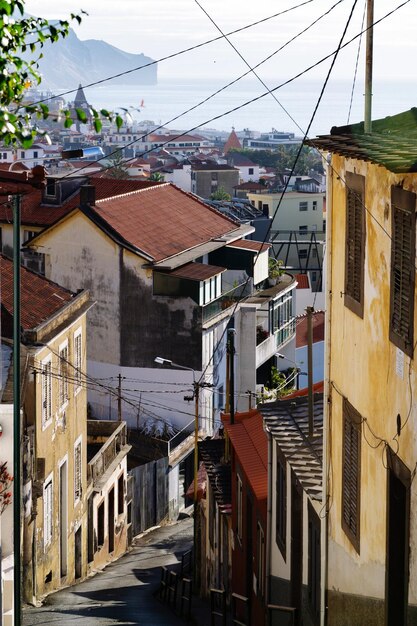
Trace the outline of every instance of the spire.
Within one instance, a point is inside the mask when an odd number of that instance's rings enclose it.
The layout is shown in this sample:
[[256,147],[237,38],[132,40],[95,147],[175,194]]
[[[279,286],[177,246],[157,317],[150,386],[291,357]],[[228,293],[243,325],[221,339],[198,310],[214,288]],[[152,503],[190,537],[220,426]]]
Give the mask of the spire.
[[74,100],[74,106],[77,108],[88,108],[88,105],[89,106],[84,93],[83,88],[81,84],[80,83]]
[[232,130],[228,138],[224,147],[224,155],[228,155],[226,154],[232,149],[239,149],[243,148],[238,138],[234,129],[232,126]]

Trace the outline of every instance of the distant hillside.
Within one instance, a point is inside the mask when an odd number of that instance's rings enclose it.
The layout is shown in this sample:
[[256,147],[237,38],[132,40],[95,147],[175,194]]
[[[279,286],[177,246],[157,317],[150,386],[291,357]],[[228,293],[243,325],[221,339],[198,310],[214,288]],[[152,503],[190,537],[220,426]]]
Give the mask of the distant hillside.
[[[154,61],[142,54],[133,54],[125,52],[101,40],[89,40],[81,41],[72,29],[69,36],[52,44],[47,44],[43,49],[44,57],[40,62],[40,71],[43,77],[41,88],[53,90],[76,88],[79,83],[86,84],[145,64]],[[157,83],[157,64],[152,66],[112,80],[109,84],[149,85]]]

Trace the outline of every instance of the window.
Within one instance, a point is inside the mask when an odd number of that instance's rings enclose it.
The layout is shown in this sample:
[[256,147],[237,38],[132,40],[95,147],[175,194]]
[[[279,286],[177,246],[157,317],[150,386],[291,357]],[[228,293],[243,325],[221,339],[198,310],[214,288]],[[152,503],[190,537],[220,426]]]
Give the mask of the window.
[[308,250],[306,249],[299,249],[299,259],[307,259],[308,254]]
[[52,419],[52,383],[51,360],[51,356],[50,356],[42,362],[42,372],[41,376],[42,386],[42,426],[43,430],[47,425],[48,426]]
[[248,175],[253,175],[254,173],[254,168],[250,168],[252,167],[248,168]]
[[56,194],[56,182],[55,180],[51,178],[47,178],[46,184],[46,188],[45,192],[46,196],[55,196]]
[[347,171],[346,176],[346,229],[345,252],[345,287],[344,302],[346,306],[359,316],[363,318],[364,280],[365,236],[365,209],[364,205],[365,195],[365,178]]
[[124,476],[125,475],[121,474],[118,479],[118,515],[122,515],[124,512],[124,503],[125,499],[124,490]]
[[317,248],[316,250],[315,247],[312,251],[312,258],[317,258],[318,256]]
[[223,410],[225,405],[224,390],[224,385],[220,385],[218,388],[218,403],[217,405],[219,410]]
[[361,439],[361,416],[348,401],[344,398],[343,407],[343,437],[342,460],[342,527],[358,553],[360,550],[360,473]]
[[22,150],[20,156],[21,159],[25,159],[25,151]]
[[52,474],[45,480],[43,491],[43,508],[44,518],[43,522],[44,544],[44,548],[50,545],[52,541],[53,525],[53,479]]
[[81,499],[82,491],[82,443],[81,438],[75,443],[74,450],[74,502],[77,503]]
[[97,510],[97,543],[99,549],[104,545],[104,521],[105,503],[104,499],[99,506]]
[[314,622],[314,624],[319,624],[320,612],[320,579],[321,575],[320,560],[320,521],[318,516],[309,502],[308,511],[308,599]]
[[317,201],[312,201],[312,209],[313,211],[317,210]]
[[60,347],[59,352],[59,405],[61,409],[65,407],[68,400],[68,344],[67,342]]
[[75,393],[77,393],[81,389],[82,377],[82,338],[81,329],[80,329],[74,333],[74,371]]
[[415,262],[416,194],[397,187],[392,187],[391,194],[392,216],[390,308],[390,327],[389,336],[391,341],[408,355],[413,357],[413,342],[415,275]]
[[236,531],[237,535],[240,540],[242,539],[242,535],[243,509],[242,511],[243,503],[243,490],[241,478],[238,474],[236,477],[236,517],[237,515],[236,524]]
[[308,202],[306,201],[303,201],[299,202],[299,210],[302,211],[307,211],[308,209]]
[[257,565],[257,589],[258,595],[263,597],[265,592],[265,539],[264,532],[259,522],[257,524],[257,556],[258,560]]
[[34,151],[33,154],[33,158],[36,159],[38,158],[38,151]]
[[300,225],[299,228],[299,233],[307,233],[308,231],[308,226],[306,225]]
[[26,242],[37,234],[36,231],[23,230],[23,243],[27,243]]
[[278,452],[278,446],[277,448],[276,482],[276,509],[275,513],[276,517],[276,542],[284,558],[286,558],[286,472],[285,461]]

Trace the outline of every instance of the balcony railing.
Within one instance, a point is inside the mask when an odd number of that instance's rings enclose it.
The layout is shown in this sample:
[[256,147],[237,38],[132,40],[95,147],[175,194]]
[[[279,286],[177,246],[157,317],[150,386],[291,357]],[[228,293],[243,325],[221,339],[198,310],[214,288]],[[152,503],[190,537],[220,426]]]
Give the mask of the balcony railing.
[[111,465],[119,453],[127,443],[127,432],[126,423],[122,422],[111,435],[110,434],[108,439],[102,446],[95,456],[89,461],[87,468],[87,477],[88,481],[92,480],[95,484],[104,474]]
[[283,326],[275,333],[276,341],[276,346],[277,348],[283,344],[292,337],[294,336],[296,328],[296,322],[295,318],[292,318]]
[[202,321],[205,322],[216,316],[233,305],[239,300],[244,297],[251,295],[252,286],[250,280],[241,283],[229,291],[222,293],[222,295],[214,301],[204,306],[203,305],[202,317]]

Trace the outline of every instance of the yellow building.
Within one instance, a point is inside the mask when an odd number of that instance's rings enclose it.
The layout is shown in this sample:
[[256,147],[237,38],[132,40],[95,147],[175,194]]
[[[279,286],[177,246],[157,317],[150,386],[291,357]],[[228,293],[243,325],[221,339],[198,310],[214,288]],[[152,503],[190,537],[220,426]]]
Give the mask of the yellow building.
[[417,483],[413,480],[417,465],[417,378],[414,361],[417,336],[415,312],[417,153],[415,108],[409,112],[374,122],[372,134],[363,134],[363,124],[333,129],[331,134],[310,142],[323,151],[331,153],[328,180],[327,374],[327,397],[325,484],[327,547],[326,583],[327,626],[340,625],[394,626],[417,624],[417,560],[415,548],[417,541]]
[[[22,342],[25,346],[27,358],[23,374],[26,384],[23,405],[22,455],[23,463],[22,507],[23,527],[23,564],[24,600],[34,602],[43,595],[87,575],[87,509],[85,496],[87,489],[87,455],[86,383],[84,374],[86,367],[86,314],[91,305],[88,292],[73,293],[22,267],[21,274],[21,312]],[[12,262],[5,257],[0,258],[2,294],[2,334],[10,334],[13,311]]]

